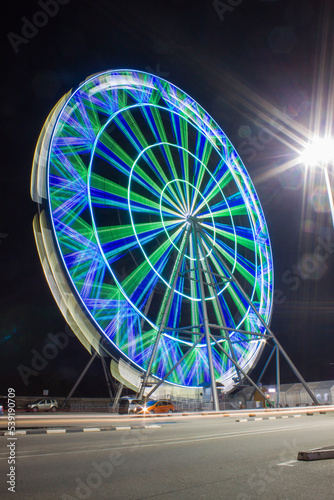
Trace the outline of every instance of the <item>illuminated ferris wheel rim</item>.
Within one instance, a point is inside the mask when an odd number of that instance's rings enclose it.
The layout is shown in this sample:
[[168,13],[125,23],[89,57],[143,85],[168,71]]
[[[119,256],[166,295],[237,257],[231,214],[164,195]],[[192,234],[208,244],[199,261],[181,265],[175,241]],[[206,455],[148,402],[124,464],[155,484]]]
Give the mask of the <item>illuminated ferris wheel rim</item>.
[[[181,95],[186,95],[187,103],[182,110],[187,110],[190,114],[194,112],[198,119],[203,119],[192,106],[193,103],[203,113],[206,118],[202,123],[202,127],[187,115],[186,119],[182,114],[182,118],[189,120],[190,124],[199,130],[207,139],[228,167],[230,172],[239,188],[239,190],[248,209],[247,214],[252,232],[254,241],[256,241],[257,237],[255,226],[258,221],[261,224],[264,219],[259,216],[256,222],[254,219],[254,207],[257,211],[261,210],[258,200],[254,198],[254,194],[252,190],[250,190],[249,197],[245,195],[243,187],[241,185],[241,178],[243,181],[247,181],[248,174],[238,165],[232,164],[231,158],[223,157],[216,143],[219,140],[222,150],[226,153],[227,147],[221,142],[221,138],[225,139],[231,147],[230,143],[224,134],[213,120],[192,99],[179,89],[164,80],[165,83],[171,88],[183,94]],[[92,96],[94,96],[103,88],[104,90],[111,89],[122,89],[133,90],[131,83],[140,88],[144,85],[150,88],[155,89],[154,85],[149,82],[138,81],[138,79],[133,77],[134,72],[132,72],[128,70],[115,71],[114,74],[116,85],[111,84],[113,79],[112,74],[108,72],[104,72],[99,75],[95,75],[84,82],[67,100],[58,116],[52,135],[51,144],[56,136],[58,124],[59,124],[62,117],[62,113],[71,102],[86,85],[98,78],[111,75],[108,79],[107,83],[103,83],[99,86],[97,86],[88,93]],[[117,285],[125,299],[132,305],[137,312],[149,322],[154,329],[157,329],[157,325],[152,322],[145,316],[143,314],[129,298],[119,282],[108,261],[104,254],[100,241],[97,228],[95,223],[92,204],[90,188],[90,182],[92,169],[92,165],[95,148],[102,133],[102,128],[105,129],[107,125],[106,123],[100,130],[94,141],[94,146],[91,154],[91,158],[89,166],[89,172],[87,184],[87,191],[95,235],[102,257],[114,278]],[[77,288],[67,268],[58,238],[54,220],[51,216],[51,221],[59,250],[63,263],[68,273],[70,279],[75,289]],[[127,107],[119,110],[110,117],[108,121],[108,125],[112,121],[115,115],[133,107],[148,106],[152,106],[152,104],[146,103],[145,103]],[[50,213],[52,214],[51,198],[50,193],[50,174],[49,170],[50,164],[48,162],[48,182],[47,186],[48,190],[49,205]],[[136,75],[145,75],[145,77],[151,77],[151,82],[161,82],[161,79],[144,73],[135,72]],[[248,307],[244,318],[236,325],[236,329],[240,327],[249,313],[249,307]],[[255,292],[255,288],[258,281],[258,277],[256,274],[251,297],[253,298]],[[167,97],[165,101],[175,105],[175,96],[173,101],[168,93]],[[271,304],[269,304],[269,310],[267,310],[266,319],[270,317]],[[132,176],[132,172],[135,167],[135,163],[134,163],[131,171],[129,183],[129,190]],[[233,149],[232,158],[234,161],[237,157],[235,151]],[[182,343],[187,343],[183,340],[174,338],[174,341]],[[128,205],[130,210],[130,191],[128,191]],[[167,112],[172,113],[176,113],[175,109],[167,109]],[[212,128],[209,127],[209,120],[216,125]],[[231,219],[235,237],[235,229],[232,214]],[[170,143],[170,146],[181,148],[180,145]],[[92,317],[92,318],[101,331],[100,325],[96,322],[96,318]],[[131,221],[133,229],[135,230],[134,224],[131,215]],[[49,161],[50,163],[51,152],[51,147],[49,150]],[[158,144],[153,144],[148,147],[154,148]],[[255,251],[255,258],[257,263],[258,256]],[[140,246],[140,242],[136,234],[136,238]],[[225,200],[225,197],[221,189],[219,188],[224,198]],[[160,91],[164,90],[160,85]],[[169,181],[170,183],[175,181],[175,179]],[[249,205],[253,203],[251,210]],[[180,292],[175,289],[176,294]],[[182,179],[181,182],[188,182]],[[237,172],[241,177],[237,177]],[[235,268],[235,263],[233,266],[233,271]],[[165,336],[170,336],[166,332]],[[171,287],[166,281],[167,286]],[[207,133],[210,130],[212,134]],[[70,112],[68,116],[72,116]],[[227,207],[229,203],[226,201]],[[208,300],[207,296],[204,300]],[[167,232],[164,225],[164,230]],[[74,113],[75,109],[71,111]],[[165,280],[160,276],[164,282]],[[105,333],[102,329],[103,335]],[[195,348],[200,347],[202,346],[200,345]],[[117,345],[114,346],[118,349]],[[223,290],[219,292],[221,294]]]

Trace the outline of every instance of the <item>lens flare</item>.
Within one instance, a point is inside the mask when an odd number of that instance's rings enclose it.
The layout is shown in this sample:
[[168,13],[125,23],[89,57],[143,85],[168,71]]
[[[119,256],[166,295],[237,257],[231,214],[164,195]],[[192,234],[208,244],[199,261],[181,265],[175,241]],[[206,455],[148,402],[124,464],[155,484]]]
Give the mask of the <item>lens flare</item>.
[[333,139],[316,137],[310,142],[300,156],[300,159],[302,163],[309,167],[326,164],[330,163],[334,161],[334,143]]

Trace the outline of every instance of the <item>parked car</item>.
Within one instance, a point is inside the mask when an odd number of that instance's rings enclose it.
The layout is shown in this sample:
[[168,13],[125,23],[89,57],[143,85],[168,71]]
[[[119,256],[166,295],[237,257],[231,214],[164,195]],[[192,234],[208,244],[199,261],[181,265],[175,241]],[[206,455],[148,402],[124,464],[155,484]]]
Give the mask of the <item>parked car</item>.
[[144,406],[144,402],[143,400],[130,397],[122,397],[120,400],[119,404],[118,413],[121,414],[134,414],[138,413],[142,410]]
[[172,401],[166,400],[158,400],[156,401],[148,401],[143,408],[143,410],[139,413],[151,413],[149,414],[158,413],[170,413],[175,412],[175,407],[173,403],[170,402]]
[[56,400],[52,399],[39,399],[34,402],[30,404],[26,405],[26,411],[31,411],[35,412],[42,411],[50,411],[55,412],[58,408],[58,403]]

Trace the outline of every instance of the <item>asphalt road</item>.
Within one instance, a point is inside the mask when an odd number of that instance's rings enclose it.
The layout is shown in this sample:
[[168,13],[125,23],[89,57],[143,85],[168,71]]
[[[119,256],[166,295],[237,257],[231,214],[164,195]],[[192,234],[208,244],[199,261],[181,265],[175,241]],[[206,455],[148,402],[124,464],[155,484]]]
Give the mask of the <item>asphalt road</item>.
[[1,448],[0,457],[1,499],[14,498],[25,500],[83,499],[106,500],[132,500],[157,499],[161,500],[214,499],[233,499],[237,500],[270,499],[328,499],[333,497],[334,460],[302,462],[296,460],[298,451],[334,445],[334,414],[326,413],[287,419],[238,422],[233,419],[220,416],[203,416],[199,418],[186,418],[150,419],[150,424],[158,426],[153,428],[83,433],[26,435],[18,436],[15,444],[16,472],[16,496],[6,490],[6,475],[9,471],[8,459],[10,436],[0,437]]

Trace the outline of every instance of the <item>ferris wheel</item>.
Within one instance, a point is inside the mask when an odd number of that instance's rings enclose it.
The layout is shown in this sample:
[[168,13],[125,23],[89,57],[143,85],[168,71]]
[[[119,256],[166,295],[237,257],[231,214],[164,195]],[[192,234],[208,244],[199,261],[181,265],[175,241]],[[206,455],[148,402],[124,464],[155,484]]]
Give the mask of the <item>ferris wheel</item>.
[[[198,103],[176,86],[154,75],[132,70],[105,71],[91,76],[74,91],[64,96],[49,116],[36,147],[32,180],[32,197],[40,205],[40,223],[44,229],[38,245],[41,258],[49,262],[49,282],[55,296],[63,289],[62,311],[77,324],[78,336],[87,348],[102,345],[115,358],[124,359],[143,374],[144,381],[150,376],[158,381],[185,387],[200,387],[218,382],[228,390],[234,386],[240,374],[247,374],[261,355],[272,308],[273,270],[272,255],[266,222],[256,191],[238,154],[220,127]],[[90,326],[81,327],[83,314]]]

